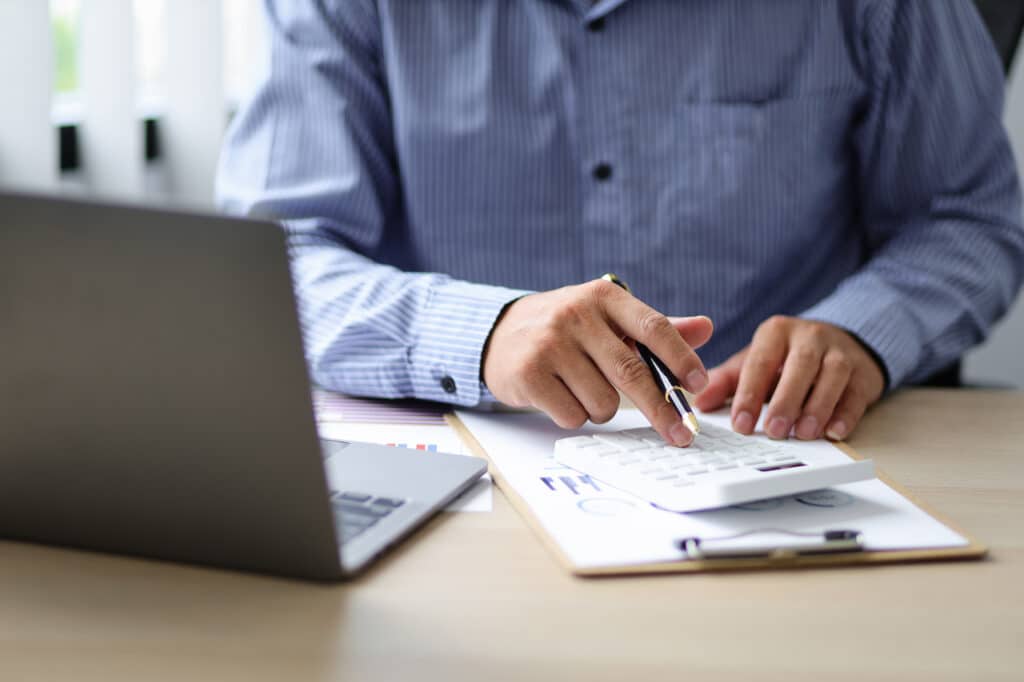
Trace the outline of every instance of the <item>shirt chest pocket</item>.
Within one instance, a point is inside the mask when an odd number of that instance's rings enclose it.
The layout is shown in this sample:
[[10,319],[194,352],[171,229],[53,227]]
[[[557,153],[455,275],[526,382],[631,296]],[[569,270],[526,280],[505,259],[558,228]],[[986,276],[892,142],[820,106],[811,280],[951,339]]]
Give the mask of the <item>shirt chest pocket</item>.
[[637,163],[653,170],[653,196],[646,197],[653,207],[652,222],[676,235],[682,231],[696,237],[732,235],[738,248],[752,229],[777,231],[784,238],[786,226],[812,224],[848,194],[854,163],[850,140],[858,108],[855,96],[826,94],[755,102],[723,103],[708,102],[682,103],[658,113],[647,140],[636,146]]

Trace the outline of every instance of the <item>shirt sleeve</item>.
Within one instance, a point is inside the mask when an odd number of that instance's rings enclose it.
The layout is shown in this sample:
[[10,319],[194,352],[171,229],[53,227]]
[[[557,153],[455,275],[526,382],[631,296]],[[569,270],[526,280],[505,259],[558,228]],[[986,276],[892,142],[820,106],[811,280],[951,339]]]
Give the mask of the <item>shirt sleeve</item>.
[[455,280],[442,274],[412,273],[373,260],[387,239],[395,239],[394,220],[402,205],[390,127],[389,102],[382,81],[378,21],[371,3],[301,0],[266,0],[271,50],[266,77],[233,122],[219,168],[218,195],[222,207],[231,213],[257,215],[282,221],[287,233],[300,317],[312,379],[325,387],[352,394],[379,397],[411,397],[468,405],[493,399],[480,383],[481,351],[502,308],[525,292]]
[[835,324],[854,333],[883,360],[890,387],[922,380],[958,359],[968,348],[983,339],[996,319],[1009,308],[1021,284],[1024,255],[1020,189],[1012,152],[1001,118],[1004,86],[1001,66],[985,29],[971,3],[964,0],[941,2],[906,2],[891,0],[874,4],[866,15],[863,48],[873,96],[852,139],[858,166],[861,215],[869,257],[860,270],[802,316]]

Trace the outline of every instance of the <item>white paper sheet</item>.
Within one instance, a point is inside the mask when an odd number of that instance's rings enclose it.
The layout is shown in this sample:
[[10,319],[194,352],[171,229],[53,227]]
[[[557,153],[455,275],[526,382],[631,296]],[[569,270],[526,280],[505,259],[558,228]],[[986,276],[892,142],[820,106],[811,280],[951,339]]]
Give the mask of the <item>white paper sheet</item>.
[[[632,495],[595,482],[573,470],[559,465],[552,457],[554,440],[574,434],[559,429],[544,415],[536,413],[490,413],[459,411],[458,416],[492,458],[492,462],[531,509],[574,566],[584,569],[683,560],[683,554],[674,543],[684,537],[717,538],[760,529],[778,528],[802,532],[820,532],[831,529],[860,530],[866,550],[883,550],[960,547],[968,542],[877,479],[838,486],[825,490],[705,512],[682,514],[663,511]],[[579,434],[646,426],[645,418],[637,410],[623,410],[606,425],[587,425]],[[784,446],[799,451],[809,448],[824,449],[841,459],[848,456],[828,443],[788,441]],[[729,428],[727,414],[700,415],[701,421]]]
[[[359,441],[422,450],[427,457],[432,451],[466,455],[472,455],[454,430],[449,425],[364,423],[352,423],[337,421],[326,422],[322,421],[317,425],[322,438],[336,440]],[[472,512],[487,512],[493,509],[492,487],[489,475],[485,474],[476,484],[445,508],[449,511]]]

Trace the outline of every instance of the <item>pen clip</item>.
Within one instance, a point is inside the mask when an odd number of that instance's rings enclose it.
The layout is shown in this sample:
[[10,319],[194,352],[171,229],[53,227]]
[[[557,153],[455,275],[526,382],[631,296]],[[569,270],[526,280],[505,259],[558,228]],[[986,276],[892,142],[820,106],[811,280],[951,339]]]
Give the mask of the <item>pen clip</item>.
[[[758,529],[735,535],[713,538],[688,537],[678,541],[677,546],[684,554],[684,560],[744,559],[765,559],[775,561],[783,561],[805,556],[824,554],[858,552],[864,549],[859,531],[840,529],[814,533],[807,533],[770,528]],[[763,542],[749,541],[752,535],[781,535],[786,537],[783,541]]]

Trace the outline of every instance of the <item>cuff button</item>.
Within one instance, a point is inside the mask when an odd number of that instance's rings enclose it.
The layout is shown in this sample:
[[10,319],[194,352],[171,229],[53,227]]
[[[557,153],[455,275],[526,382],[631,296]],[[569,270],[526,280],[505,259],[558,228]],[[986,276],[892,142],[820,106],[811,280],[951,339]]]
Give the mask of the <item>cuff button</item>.
[[454,394],[457,390],[457,386],[455,380],[450,376],[444,376],[440,381],[440,386],[446,393],[450,394]]

